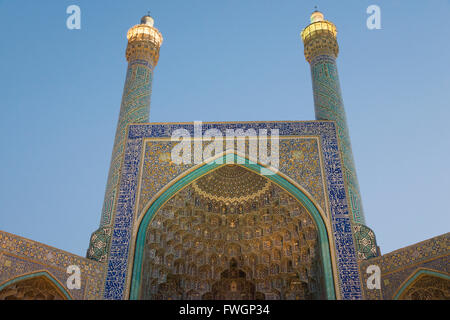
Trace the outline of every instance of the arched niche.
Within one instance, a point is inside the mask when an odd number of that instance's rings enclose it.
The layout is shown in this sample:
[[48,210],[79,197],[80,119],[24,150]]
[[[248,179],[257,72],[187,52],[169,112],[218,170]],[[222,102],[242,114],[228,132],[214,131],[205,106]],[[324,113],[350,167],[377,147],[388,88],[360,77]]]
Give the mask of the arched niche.
[[412,274],[400,287],[394,296],[394,300],[450,300],[450,276],[447,274],[432,270],[426,269],[419,269]]

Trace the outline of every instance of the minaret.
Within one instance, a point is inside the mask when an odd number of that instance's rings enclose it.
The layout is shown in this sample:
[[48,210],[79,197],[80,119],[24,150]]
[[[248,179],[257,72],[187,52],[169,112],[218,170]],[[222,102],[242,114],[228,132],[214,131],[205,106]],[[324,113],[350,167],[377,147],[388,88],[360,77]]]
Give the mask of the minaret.
[[361,198],[359,188],[354,162],[350,139],[338,75],[336,60],[339,50],[339,48],[336,37],[337,33],[336,26],[332,23],[324,19],[324,15],[320,12],[316,10],[311,15],[311,23],[300,33],[304,44],[304,54],[306,59],[310,64],[312,79],[316,120],[331,120],[336,122],[340,144],[340,149],[343,162],[344,178],[346,185],[347,195],[349,199],[352,219],[355,222],[365,224]]
[[107,248],[100,250],[98,243],[94,242],[108,243],[113,222],[113,214],[115,205],[115,201],[118,190],[118,184],[121,164],[125,147],[126,133],[126,128],[129,123],[145,123],[149,121],[151,88],[153,77],[153,72],[158,62],[160,49],[163,39],[161,34],[154,26],[154,21],[151,16],[147,15],[141,19],[141,23],[131,28],[127,33],[128,44],[126,50],[126,57],[128,64],[125,83],[115,137],[107,183],[101,218],[100,227],[91,237],[91,244],[88,250],[88,257],[98,260],[102,260],[106,258]]

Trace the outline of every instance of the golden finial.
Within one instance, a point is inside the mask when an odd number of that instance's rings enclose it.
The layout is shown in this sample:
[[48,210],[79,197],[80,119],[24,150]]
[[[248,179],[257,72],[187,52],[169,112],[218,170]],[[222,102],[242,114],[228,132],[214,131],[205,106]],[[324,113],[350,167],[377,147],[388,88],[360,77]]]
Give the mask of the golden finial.
[[316,5],[315,8],[315,9],[310,18],[310,22],[313,23],[319,21],[323,21],[324,19],[324,15],[319,11],[318,10]]
[[149,26],[152,27],[154,26],[154,19],[151,17],[150,12],[149,10],[147,14],[148,15],[143,16],[141,19],[141,24],[144,24]]

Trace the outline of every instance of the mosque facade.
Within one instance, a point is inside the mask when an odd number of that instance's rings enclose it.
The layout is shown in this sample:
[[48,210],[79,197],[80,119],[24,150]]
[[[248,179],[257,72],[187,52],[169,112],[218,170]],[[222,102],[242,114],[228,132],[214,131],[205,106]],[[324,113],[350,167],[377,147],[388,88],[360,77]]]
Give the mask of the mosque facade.
[[310,64],[316,120],[307,121],[149,123],[151,87],[163,37],[150,16],[143,17],[141,23],[128,30],[126,56],[128,65],[99,228],[92,234],[85,258],[0,230],[0,299],[158,300],[333,300],[450,299],[449,250],[449,233],[382,255],[376,241],[375,233],[366,225],[337,68],[338,47],[336,26],[315,10],[309,24],[301,33],[306,61]]

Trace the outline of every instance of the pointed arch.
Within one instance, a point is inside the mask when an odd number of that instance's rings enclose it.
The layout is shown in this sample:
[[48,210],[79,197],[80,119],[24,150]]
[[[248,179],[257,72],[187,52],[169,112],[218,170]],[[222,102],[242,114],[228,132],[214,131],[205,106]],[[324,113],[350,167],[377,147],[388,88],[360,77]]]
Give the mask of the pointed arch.
[[[164,204],[168,200],[179,191],[196,179],[228,163],[232,163],[240,165],[257,174],[261,174],[262,170],[266,172],[270,169],[241,156],[234,152],[230,152],[215,159],[205,163],[177,180],[153,201],[139,221],[135,242],[129,298],[132,300],[138,299],[139,293],[139,289],[142,276],[143,255],[146,235],[146,231],[153,217]],[[323,265],[325,285],[325,292],[327,299],[331,300],[336,299],[336,296],[330,247],[330,237],[327,231],[325,222],[317,207],[309,197],[305,193],[284,177],[276,170],[272,170],[273,174],[264,176],[284,189],[300,202],[311,215],[317,227],[319,238]],[[215,161],[218,159],[222,159],[222,161]]]
[[36,279],[38,278],[42,278],[49,282],[54,288],[57,292],[62,297],[66,300],[73,300],[72,296],[56,278],[47,271],[43,270],[44,271],[38,271],[23,275],[17,277],[9,280],[1,284],[0,285],[0,292],[12,285],[19,283],[23,281]]
[[450,281],[450,275],[445,273],[429,269],[421,268],[412,273],[405,281],[404,281],[400,287],[396,292],[393,297],[393,300],[399,300],[406,291],[413,286],[419,280],[423,277],[429,275],[427,276],[431,276],[439,278]]

